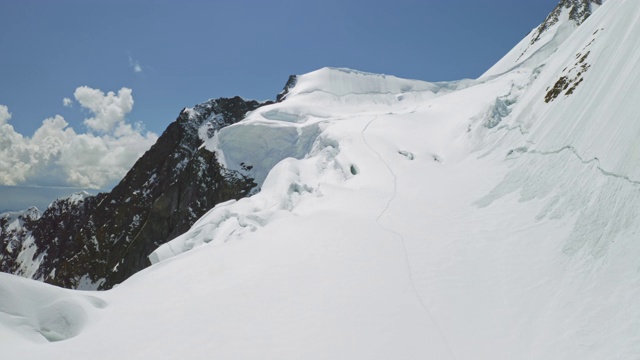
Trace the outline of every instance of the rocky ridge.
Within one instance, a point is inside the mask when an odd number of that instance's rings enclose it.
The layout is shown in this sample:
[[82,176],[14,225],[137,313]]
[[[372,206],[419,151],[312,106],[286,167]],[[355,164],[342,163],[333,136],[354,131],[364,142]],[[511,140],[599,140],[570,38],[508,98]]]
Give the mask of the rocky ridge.
[[18,213],[8,213],[0,216],[0,270],[68,288],[93,289],[109,289],[150,264],[147,255],[160,245],[187,231],[197,219],[218,203],[247,196],[255,185],[252,179],[237,172],[227,170],[217,162],[215,154],[201,147],[204,141],[222,128],[240,121],[247,113],[272,102],[259,102],[236,97],[211,100],[181,111],[177,119],[171,123],[155,144],[135,164],[123,179],[111,192],[90,196],[80,193],[54,201],[42,214],[34,208]]
[[568,10],[569,18],[572,21],[578,26],[582,24],[588,17],[590,17],[595,9],[594,5],[601,6],[604,0],[562,0],[552,12],[550,13],[542,24],[538,26],[531,41],[532,45],[541,39],[542,34],[550,28],[558,23],[561,15],[564,11]]

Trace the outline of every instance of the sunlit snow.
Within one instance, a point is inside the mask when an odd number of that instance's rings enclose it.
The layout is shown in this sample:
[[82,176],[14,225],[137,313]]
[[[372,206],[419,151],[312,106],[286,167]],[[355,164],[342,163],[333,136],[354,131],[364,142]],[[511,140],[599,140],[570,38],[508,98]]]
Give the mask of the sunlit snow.
[[[70,291],[0,273],[0,346],[3,358],[38,359],[485,359],[497,360],[530,359],[635,359],[640,353],[640,254],[640,184],[639,109],[640,1],[610,0],[580,27],[569,29],[566,17],[520,59],[529,36],[481,79],[444,83],[431,83],[328,67],[299,77],[283,102],[260,108],[239,123],[224,128],[205,144],[229,167],[255,177],[261,190],[254,196],[217,205],[183,235],[157,249],[150,257],[154,265],[107,292]],[[587,50],[590,67],[572,94],[561,93],[553,102],[545,102],[545,93]]]

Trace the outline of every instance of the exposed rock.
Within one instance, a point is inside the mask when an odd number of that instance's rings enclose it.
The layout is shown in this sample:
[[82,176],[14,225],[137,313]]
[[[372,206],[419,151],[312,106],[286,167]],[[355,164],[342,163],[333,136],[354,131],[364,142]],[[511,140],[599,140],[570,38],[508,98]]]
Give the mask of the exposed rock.
[[174,238],[189,229],[198,218],[218,203],[247,196],[255,185],[252,179],[235,172],[229,171],[220,166],[214,154],[199,146],[217,130],[241,120],[246,113],[271,102],[262,103],[235,97],[211,100],[181,112],[176,121],[170,124],[154,146],[141,157],[123,179],[111,192],[90,196],[79,194],[53,202],[41,216],[37,209],[31,209],[26,212],[7,214],[0,217],[0,270],[40,280],[68,288],[88,288],[109,289],[150,264],[147,257],[157,246]]
[[550,103],[560,96],[564,92],[564,96],[570,96],[575,92],[577,88],[585,79],[587,73],[591,66],[587,60],[591,53],[590,49],[596,41],[596,37],[599,32],[604,31],[604,28],[600,28],[593,34],[594,38],[584,47],[583,51],[576,54],[575,57],[575,63],[569,65],[563,69],[554,85],[547,87],[546,91],[545,100],[546,103]]
[[284,89],[277,95],[276,102],[282,102],[286,97],[290,90],[291,89],[296,85],[298,80],[296,75],[290,75],[286,84],[285,85]]
[[595,10],[594,5],[602,5],[603,1],[601,0],[561,0],[557,7],[552,11],[541,25],[537,29],[532,39],[531,44],[533,44],[538,41],[544,32],[558,22],[562,13],[567,10],[569,11],[569,19],[575,22],[576,25],[581,25],[593,12]]

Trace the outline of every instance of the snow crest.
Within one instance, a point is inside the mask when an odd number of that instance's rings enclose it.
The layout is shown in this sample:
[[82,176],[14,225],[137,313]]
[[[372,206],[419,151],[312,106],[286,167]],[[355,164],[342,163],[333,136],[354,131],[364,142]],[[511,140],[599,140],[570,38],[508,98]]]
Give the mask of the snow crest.
[[[35,346],[11,326],[12,341],[0,342],[10,358],[29,352],[35,358],[66,358],[72,353],[98,359],[143,357],[168,358],[185,355],[191,358],[365,359],[558,359],[569,360],[634,359],[640,352],[640,272],[639,267],[640,165],[637,142],[640,71],[635,60],[640,59],[640,1],[610,0],[560,42],[538,53],[542,56],[509,64],[478,80],[435,84],[340,69],[323,69],[295,78],[281,102],[257,109],[241,122],[218,131],[209,144],[229,166],[259,178],[261,190],[255,195],[215,206],[186,233],[157,249],[150,258],[154,264],[102,296],[110,306],[99,311],[87,307],[82,293],[68,293],[88,314],[84,321],[65,311],[74,327],[54,330],[58,334],[81,332],[74,338],[49,346]],[[104,348],[105,337],[120,346]],[[11,321],[24,321],[23,312]],[[551,39],[538,41],[542,49]]]

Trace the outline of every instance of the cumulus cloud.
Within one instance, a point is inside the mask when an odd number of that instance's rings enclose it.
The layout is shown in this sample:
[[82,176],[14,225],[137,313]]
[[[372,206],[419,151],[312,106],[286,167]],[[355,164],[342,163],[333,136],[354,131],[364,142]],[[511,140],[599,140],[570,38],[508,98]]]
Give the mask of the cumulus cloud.
[[9,113],[8,107],[4,105],[0,105],[0,125],[6,124],[5,123],[9,120],[10,120],[12,116],[11,113]]
[[58,115],[44,120],[40,126],[30,138],[17,132],[9,122],[11,115],[7,107],[0,104],[0,185],[66,186],[92,188],[101,188],[111,185],[122,178],[140,156],[156,142],[158,135],[146,131],[140,126],[133,126],[125,121],[125,115],[131,111],[133,103],[130,89],[123,88],[116,94],[110,92],[105,95],[102,91],[80,86],[76,91],[76,98],[81,105],[90,111],[93,116],[85,121],[90,131],[83,133],[77,133],[62,116]]
[[73,101],[69,98],[65,97],[63,100],[63,106],[66,107],[72,107],[73,105]]
[[113,92],[109,92],[105,95],[101,90],[92,88],[85,86],[81,86],[76,89],[74,93],[74,97],[82,107],[87,109],[95,115],[84,120],[84,124],[91,130],[100,133],[108,133],[113,131],[120,126],[123,126],[126,114],[132,111],[134,102],[132,95],[132,90],[128,88],[123,88],[119,90],[117,95]]
[[143,71],[142,67],[138,61],[134,59],[129,55],[129,65],[132,69],[133,67],[134,72],[139,73]]

